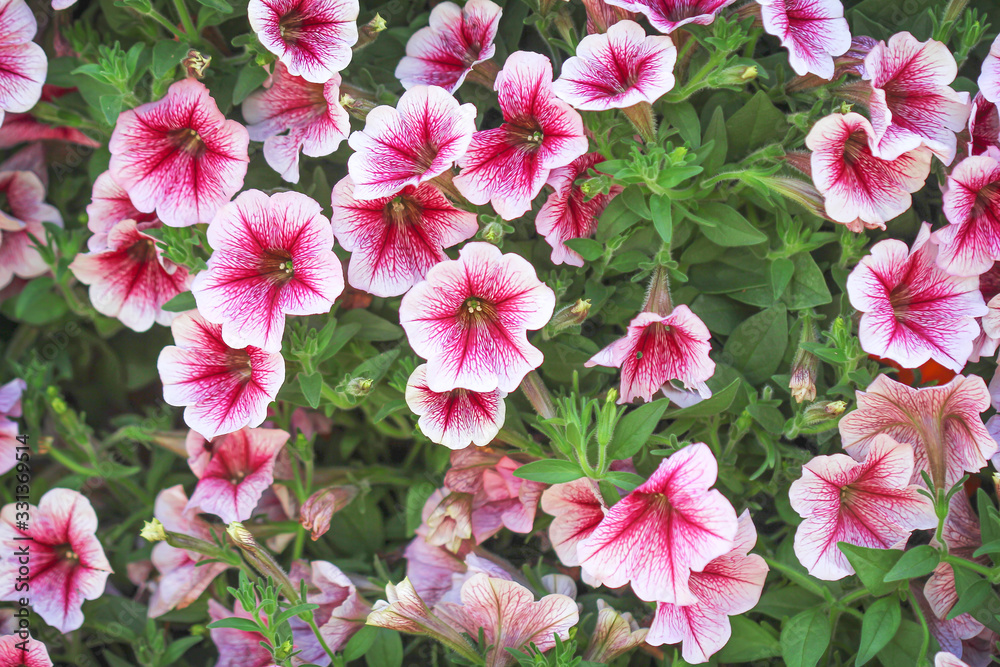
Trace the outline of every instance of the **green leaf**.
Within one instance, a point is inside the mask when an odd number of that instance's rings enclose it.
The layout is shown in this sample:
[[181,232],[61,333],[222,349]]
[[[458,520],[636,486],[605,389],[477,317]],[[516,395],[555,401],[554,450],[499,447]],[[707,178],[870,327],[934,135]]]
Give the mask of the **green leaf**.
[[777,258],[771,263],[770,270],[771,284],[774,297],[777,300],[783,295],[795,272],[795,264],[789,258]]
[[358,659],[367,653],[378,635],[381,628],[365,625],[356,633],[351,638],[344,647],[343,652],[343,656],[346,662],[350,662]]
[[189,47],[187,43],[170,40],[160,40],[154,45],[152,58],[151,71],[154,77],[158,79],[164,77],[171,69],[179,64],[189,51]]
[[791,258],[794,268],[794,276],[790,283],[786,297],[786,303],[790,309],[797,310],[812,308],[831,303],[832,299],[824,274],[809,253],[804,252],[798,254]]
[[741,664],[781,656],[781,648],[777,635],[769,626],[757,623],[744,616],[734,616],[730,618],[732,634],[724,648],[715,656],[720,662],[730,664]]
[[611,471],[606,474],[604,479],[621,488],[628,492],[630,492],[645,482],[646,478],[636,474],[622,471]]
[[615,460],[625,459],[637,454],[648,441],[658,424],[669,404],[669,399],[660,399],[641,405],[624,415],[616,427],[611,441],[608,446],[608,455],[610,459]]
[[192,292],[182,292],[172,298],[162,306],[162,310],[170,312],[185,312],[196,308],[196,302]]
[[515,477],[548,484],[553,484],[569,482],[581,478],[584,474],[576,463],[564,460],[551,459],[530,462],[516,469],[513,473]]
[[775,373],[782,362],[788,341],[787,314],[784,305],[778,304],[747,319],[731,334],[724,347],[724,351],[732,360],[731,365],[741,372],[750,384],[759,385],[767,380]]
[[[903,620],[897,632],[889,644],[878,653],[878,659],[884,667],[913,667],[919,664],[918,658],[925,634],[920,625],[908,620]],[[934,654],[933,646],[935,643],[932,638],[930,655]]]
[[[984,607],[986,600],[990,598],[993,593],[992,587],[988,581],[978,577],[972,584],[963,588],[957,588],[959,597],[955,604],[946,616],[946,620],[951,620],[963,614],[974,612]],[[985,608],[987,615],[990,612]],[[979,614],[973,614],[974,618]]]
[[28,324],[37,326],[50,323],[64,316],[68,309],[64,300],[56,289],[54,280],[48,276],[42,276],[32,280],[25,285],[21,292],[7,307],[13,306],[12,313],[14,318]]
[[384,342],[397,340],[403,337],[404,331],[400,326],[366,309],[359,308],[348,311],[339,318],[342,324],[349,324],[356,323],[361,325],[361,329],[357,331],[356,335],[359,339],[376,342]]
[[890,582],[916,578],[930,574],[940,561],[940,554],[935,548],[929,545],[920,545],[903,553],[899,560],[885,576],[884,581]]
[[725,163],[728,146],[724,113],[721,106],[715,108],[705,134],[705,142],[714,141],[711,151],[702,164],[707,174],[712,175],[718,172]]
[[198,3],[222,14],[228,14],[233,13],[233,9],[231,5],[223,0],[197,0]]
[[167,665],[173,665],[180,661],[186,651],[203,640],[203,637],[195,636],[187,636],[171,640],[171,643],[163,655],[161,663]]
[[782,654],[787,667],[816,667],[826,651],[831,639],[831,619],[829,614],[824,608],[816,608],[799,613],[786,621],[783,626],[780,638]]
[[677,129],[684,142],[692,149],[697,149],[701,144],[701,128],[698,113],[690,102],[675,103],[663,106],[663,117],[671,126]]
[[120,94],[111,94],[109,95],[101,95],[99,98],[100,109],[108,123],[114,125],[116,122],[121,111],[124,97]]
[[655,194],[651,196],[649,204],[653,223],[655,228],[663,243],[668,246],[672,243],[673,227],[673,217],[671,204],[671,200],[664,195],[659,195]]
[[985,544],[978,548],[973,554],[974,559],[986,555],[995,554],[1000,553],[1000,540],[995,540]]
[[731,161],[780,138],[788,127],[785,116],[770,100],[766,91],[760,90],[738,111],[729,118],[726,123],[728,142],[728,156]]
[[574,239],[568,239],[563,243],[571,249],[580,254],[583,259],[589,262],[595,261],[603,255],[604,251],[604,245],[593,239],[587,238],[576,238]]
[[664,416],[671,419],[700,418],[709,417],[721,414],[727,410],[735,398],[740,386],[740,380],[736,379],[720,391],[714,393],[712,397],[688,407],[668,411]]
[[898,597],[891,596],[878,599],[865,610],[862,625],[861,636],[858,653],[855,662],[856,667],[860,667],[868,662],[877,654],[892,640],[900,626],[901,618],[900,602]]
[[697,211],[688,211],[687,217],[698,223],[704,236],[718,245],[726,247],[747,246],[759,244],[767,241],[767,236],[755,227],[741,214],[733,208],[720,202],[707,202],[701,204]]
[[249,619],[232,617],[226,618],[210,623],[207,627],[210,629],[234,629],[246,632],[259,632],[260,628],[257,623]]
[[403,399],[395,399],[386,402],[380,407],[378,411],[372,419],[372,423],[378,423],[380,422],[390,415],[407,407],[407,402]]
[[611,200],[599,219],[596,235],[596,240],[603,243],[620,234],[638,222],[641,218],[629,209],[622,197],[618,196]]
[[233,105],[240,105],[250,94],[263,85],[264,81],[267,79],[268,73],[263,67],[252,65],[246,65],[240,69],[233,91],[232,99]]
[[307,375],[301,372],[297,375],[303,395],[311,408],[315,409],[319,406],[322,394],[323,380],[321,373],[317,370],[312,373]]
[[378,627],[378,632],[375,640],[365,655],[366,664],[370,667],[401,667],[403,659],[403,650],[402,641],[398,632]]
[[895,583],[886,583],[883,578],[895,565],[903,555],[903,551],[892,549],[877,549],[862,547],[839,541],[838,546],[854,568],[859,578],[871,595],[878,597],[883,596],[897,589],[899,585]]
[[[977,507],[980,520],[980,528],[983,547],[975,553],[982,552],[988,554],[1000,554],[1000,512],[984,490],[980,488],[977,492]],[[994,564],[998,563],[998,559],[990,557]]]

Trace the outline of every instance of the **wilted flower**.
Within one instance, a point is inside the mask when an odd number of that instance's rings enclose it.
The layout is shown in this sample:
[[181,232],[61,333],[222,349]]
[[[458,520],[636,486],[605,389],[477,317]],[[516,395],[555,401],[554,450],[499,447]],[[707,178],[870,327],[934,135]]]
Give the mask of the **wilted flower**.
[[333,514],[337,513],[345,507],[357,496],[359,489],[354,486],[331,486],[319,490],[312,494],[301,507],[299,520],[304,528],[311,531],[311,537],[314,542],[328,531]]
[[766,32],[779,38],[789,53],[789,63],[793,70],[801,76],[811,73],[828,80],[835,78],[834,57],[843,55],[851,46],[850,28],[844,16],[844,8],[840,0],[757,0]]
[[461,449],[473,443],[479,446],[489,445],[504,424],[506,409],[504,398],[507,394],[497,389],[489,392],[476,392],[464,389],[454,389],[444,392],[433,392],[427,384],[427,364],[422,364],[415,369],[407,383],[405,398],[410,410],[420,418],[418,422],[421,431],[433,442],[444,445],[452,449]]
[[597,599],[596,606],[598,611],[595,629],[588,642],[587,650],[583,660],[601,664],[608,664],[644,642],[649,629],[645,628],[640,628],[629,612],[620,613],[601,599]]

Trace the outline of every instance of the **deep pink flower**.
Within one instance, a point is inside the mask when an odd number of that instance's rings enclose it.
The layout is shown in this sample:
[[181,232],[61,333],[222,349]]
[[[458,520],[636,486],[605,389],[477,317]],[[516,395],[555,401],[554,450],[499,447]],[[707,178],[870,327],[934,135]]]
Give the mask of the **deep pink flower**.
[[420,281],[436,263],[449,259],[442,249],[453,246],[474,236],[479,229],[476,214],[457,209],[433,184],[424,183],[416,187],[408,186],[397,194],[373,199],[357,199],[353,181],[348,175],[335,186],[332,197],[332,222],[334,234],[343,247],[352,253],[347,275],[348,282],[353,287],[381,297],[398,296]]
[[879,42],[865,58],[864,67],[872,88],[868,104],[874,132],[870,144],[874,154],[885,160],[894,160],[924,144],[946,164],[950,164],[956,155],[957,145],[956,133],[964,129],[970,113],[968,93],[956,93],[950,86],[957,74],[957,63],[945,44],[932,40],[920,43],[908,31],[892,35],[888,43]]
[[49,222],[62,226],[62,218],[58,211],[49,204],[44,203],[45,187],[37,175],[28,171],[0,171],[0,195],[5,201],[0,206],[0,288],[7,286],[14,278],[33,278],[45,273],[50,269],[37,250],[32,235],[41,243],[46,243],[46,233],[42,223]]
[[610,201],[623,190],[621,185],[613,185],[607,194],[597,194],[590,199],[576,181],[593,169],[605,159],[599,153],[588,153],[576,159],[569,165],[552,170],[547,181],[554,191],[540,209],[535,219],[536,230],[552,248],[551,261],[555,264],[566,264],[583,267],[585,262],[580,255],[564,244],[567,239],[588,238],[596,231],[598,220]]
[[[293,564],[289,574],[293,582],[305,581],[307,585],[306,602],[320,606],[311,613],[328,648],[333,651],[340,651],[351,637],[364,626],[366,618],[372,607],[360,596],[350,578],[330,562],[316,560],[308,564],[303,561],[297,561]],[[330,664],[330,658],[306,622],[294,616],[290,621],[295,647],[303,652],[297,656],[298,661],[324,666]]]
[[831,114],[816,123],[806,137],[806,145],[812,151],[811,164],[814,183],[824,197],[826,213],[835,221],[850,224],[859,219],[868,225],[884,228],[884,223],[907,211],[911,205],[911,193],[921,190],[929,173],[931,154],[926,147],[915,148],[889,161],[876,157],[869,146],[875,136],[871,123],[859,113]]
[[76,144],[88,148],[99,148],[101,143],[89,137],[76,128],[64,126],[52,126],[41,122],[29,113],[10,113],[4,115],[0,129],[0,149],[6,149],[22,143],[48,141]]
[[83,623],[84,617],[81,608],[85,601],[99,598],[104,591],[107,579],[112,570],[96,533],[98,522],[96,513],[88,500],[78,492],[63,488],[54,488],[43,495],[37,507],[30,505],[27,510],[30,518],[27,529],[20,528],[15,503],[7,504],[0,512],[0,540],[7,551],[5,565],[0,573],[0,600],[16,601],[25,594],[18,585],[18,557],[14,552],[25,543],[16,538],[31,538],[29,570],[32,608],[46,623],[64,633],[78,629]]
[[669,36],[647,36],[641,26],[632,21],[625,20],[611,25],[606,33],[589,35],[582,39],[576,49],[576,55],[563,63],[559,79],[553,83],[552,90],[557,96],[577,109],[595,111],[630,107],[641,102],[654,103],[675,85],[673,69],[678,53]]
[[37,22],[31,10],[23,0],[3,0],[0,4],[0,123],[3,123],[5,112],[27,112],[39,101],[47,71],[47,57],[42,47],[32,41],[37,31]]
[[549,527],[548,534],[552,546],[563,565],[572,567],[580,565],[580,559],[577,553],[577,545],[597,528],[607,513],[607,508],[596,481],[586,478],[581,478],[571,482],[554,485],[544,491],[541,498],[541,509],[554,517]]
[[333,153],[350,132],[349,114],[339,103],[341,78],[337,73],[323,84],[310,82],[301,77],[291,75],[285,65],[279,62],[276,66],[268,87],[254,92],[243,102],[242,109],[250,139],[264,142],[264,156],[269,166],[279,173],[284,180],[297,184],[299,180],[299,152],[311,157],[323,157]]
[[274,400],[284,379],[285,369],[284,360],[279,353],[270,353],[255,347],[235,350],[222,340],[221,325],[210,324],[195,310],[176,317],[171,326],[176,345],[165,347],[159,355],[157,366],[164,389],[164,400],[171,405],[185,407],[184,418],[188,426],[207,438],[236,431],[246,426],[257,427],[264,421],[268,404]]
[[490,0],[468,0],[462,8],[451,2],[442,2],[432,8],[428,26],[417,31],[407,40],[405,57],[401,59],[395,71],[395,75],[406,89],[419,85],[437,85],[452,93],[459,88],[474,66],[493,57],[495,50],[494,40],[496,36],[502,12],[501,8]]
[[981,155],[991,148],[1000,149],[1000,114],[996,105],[986,99],[981,93],[977,93],[972,102],[968,128],[970,139],[968,146],[968,155]]
[[195,79],[189,78],[173,83],[163,99],[121,112],[108,146],[111,153],[109,170],[112,178],[126,190],[134,205],[141,211],[148,213],[156,212],[160,220],[171,226],[186,226],[210,221],[218,209],[242,187],[248,164],[248,132],[236,121],[226,119],[204,85]]
[[619,404],[632,402],[637,396],[648,402],[657,391],[676,380],[686,389],[700,389],[714,373],[716,363],[709,358],[711,333],[701,320],[685,305],[681,305],[664,317],[650,311],[639,313],[629,324],[626,336],[607,346],[586,363],[587,368],[597,365],[622,369]]
[[937,258],[937,265],[952,275],[965,276],[978,276],[991,268],[996,260],[1000,260],[1000,160],[1000,151],[993,149],[986,154],[967,158],[958,163],[948,176],[947,187],[943,196],[943,210],[950,224],[934,233],[934,239],[940,246]]
[[811,73],[828,80],[835,78],[835,57],[842,55],[851,48],[851,35],[841,0],[757,0],[766,32],[779,38],[789,53],[789,64],[796,73],[801,76]]
[[108,247],[108,234],[117,224],[125,220],[135,220],[138,231],[161,226],[155,214],[140,212],[133,204],[126,191],[111,178],[110,173],[106,171],[97,177],[93,186],[91,203],[87,206],[88,228],[93,234],[88,240],[88,249],[93,252],[105,251]]
[[532,52],[518,51],[509,56],[497,78],[495,86],[505,121],[500,127],[475,133],[465,155],[458,161],[463,170],[454,180],[455,185],[468,200],[479,206],[491,202],[497,213],[507,220],[518,218],[531,208],[531,201],[538,195],[552,170],[567,165],[586,152],[588,144],[580,114],[554,95],[552,84],[552,65],[546,57]]
[[713,22],[718,12],[723,8],[735,2],[735,0],[604,0],[610,5],[616,6],[634,12],[639,12],[646,15],[651,25],[662,33],[668,34],[681,27],[690,23],[701,25],[708,25]]
[[986,58],[983,63],[981,73],[978,79],[978,86],[982,95],[989,101],[995,104],[1000,104],[1000,35],[995,39]]
[[270,352],[280,352],[286,315],[306,315],[327,313],[344,288],[342,266],[333,251],[333,232],[318,203],[301,193],[283,192],[268,196],[258,190],[248,190],[222,209],[209,226],[207,236],[213,251],[207,270],[196,275],[192,288],[199,310],[208,321],[222,324],[222,337],[229,346],[239,348],[251,346]]
[[356,151],[348,160],[348,170],[354,185],[354,198],[371,199],[391,196],[408,186],[416,186],[450,170],[453,164],[465,154],[475,131],[476,108],[471,104],[461,104],[449,93],[440,87],[419,85],[410,89],[401,96],[395,108],[383,105],[372,110],[366,118],[365,129],[352,133],[348,140],[350,147]]
[[19,433],[19,426],[12,418],[18,418],[22,415],[21,402],[21,396],[28,386],[23,379],[16,378],[0,387],[0,458],[0,475],[7,472],[18,464],[17,447],[22,445],[17,439]]
[[717,490],[709,490],[716,480],[719,467],[708,445],[697,443],[686,447],[662,461],[651,477],[627,496],[611,507],[595,531],[576,545],[582,569],[611,589],[630,583],[639,599],[683,605],[696,604],[698,599],[689,582],[691,571],[702,571],[712,560],[729,552],[733,547],[738,525],[736,513],[729,501]]
[[53,663],[49,657],[45,644],[39,640],[32,638],[27,639],[27,652],[18,646],[26,642],[20,635],[12,634],[0,637],[0,667],[53,667]]
[[909,485],[914,469],[913,448],[886,435],[879,435],[871,440],[864,459],[860,462],[841,454],[815,457],[802,468],[803,476],[792,484],[789,494],[792,508],[805,520],[797,528],[794,548],[800,563],[815,577],[826,580],[837,580],[853,573],[854,569],[837,546],[838,542],[879,549],[902,548],[913,529],[935,528],[937,521],[931,501],[921,493],[919,485]]
[[[260,644],[265,638],[260,632],[251,632],[230,628],[210,628],[210,635],[219,653],[219,658],[214,667],[277,667],[270,652]],[[253,619],[251,613],[243,609],[239,601],[235,601],[234,612],[228,609],[214,599],[210,599],[207,604],[210,617],[213,622],[229,618]]]
[[302,77],[308,81],[321,84],[326,82],[349,64],[352,58],[352,48],[358,40],[357,20],[359,12],[358,0],[250,0],[246,10],[251,26],[263,46],[278,57],[292,75]]
[[428,387],[426,379],[426,363],[415,368],[407,383],[405,397],[409,409],[419,417],[418,424],[422,433],[435,443],[444,445],[452,449],[462,449],[473,443],[478,446],[488,445],[496,436],[504,422],[506,410],[504,399],[506,394],[498,390],[482,393],[461,389],[454,389],[447,392],[434,392]]
[[541,364],[544,355],[527,342],[527,331],[540,329],[547,323],[554,310],[555,298],[554,292],[537,278],[534,268],[527,260],[513,253],[504,255],[497,247],[487,243],[468,243],[459,251],[459,259],[440,262],[429,271],[425,280],[417,284],[403,297],[400,308],[400,322],[414,351],[427,360],[427,385],[434,392],[444,392],[459,388],[479,392],[501,391],[509,393],[517,388],[526,374]]
[[682,657],[687,663],[697,664],[705,662],[728,642],[731,635],[729,616],[742,614],[751,610],[759,600],[766,576],[769,569],[762,557],[749,553],[757,541],[757,534],[748,510],[740,516],[735,542],[730,551],[708,563],[702,571],[690,573],[690,587],[699,602],[686,606],[660,602],[645,642],[653,645],[682,643]]
[[931,359],[957,372],[962,369],[971,353],[973,341],[981,332],[975,318],[988,314],[976,277],[962,278],[949,275],[936,266],[937,247],[930,239],[929,225],[924,223],[911,250],[900,240],[888,239],[875,244],[847,278],[847,289],[851,304],[862,313],[858,333],[863,351],[898,362],[903,368],[917,368]]

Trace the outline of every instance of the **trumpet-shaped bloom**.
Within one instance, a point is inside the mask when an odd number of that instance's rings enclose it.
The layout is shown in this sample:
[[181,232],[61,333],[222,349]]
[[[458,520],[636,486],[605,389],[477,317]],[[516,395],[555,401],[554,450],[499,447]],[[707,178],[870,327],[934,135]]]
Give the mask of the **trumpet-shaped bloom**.
[[10,634],[0,638],[0,667],[53,667],[53,663],[49,657],[45,643],[31,637],[27,642],[27,651],[20,647],[25,641],[20,635]]
[[[271,654],[261,643],[265,639],[261,633],[223,627],[210,629],[211,638],[219,652],[219,658],[214,667],[277,667]],[[253,619],[251,613],[244,610],[239,602],[235,601],[235,609],[231,611],[215,600],[211,598],[208,603],[209,616],[213,622],[230,618]]]
[[970,139],[968,146],[968,154],[972,156],[985,154],[990,148],[1000,149],[1000,114],[996,105],[986,99],[981,93],[977,93],[973,100],[969,120],[968,128]]
[[651,25],[662,33],[668,34],[681,27],[690,23],[701,25],[708,25],[712,23],[720,10],[732,4],[736,0],[605,0],[607,4],[623,8],[630,11],[644,14],[648,19]]
[[567,483],[555,484],[544,491],[541,498],[541,507],[544,512],[553,516],[548,533],[552,546],[563,565],[571,567],[580,565],[580,559],[577,553],[577,545],[597,528],[607,513],[607,508],[599,489],[597,482],[588,478],[581,478]]
[[0,288],[7,286],[14,278],[33,278],[45,273],[50,269],[37,249],[32,236],[44,245],[46,237],[43,221],[62,225],[62,219],[58,211],[50,205],[44,203],[45,187],[37,175],[29,171],[0,171],[0,197],[4,200],[0,207]]
[[931,359],[957,372],[961,370],[972,352],[973,342],[981,332],[975,318],[988,314],[976,277],[962,278],[949,275],[936,266],[937,247],[930,239],[929,225],[924,223],[911,250],[900,240],[887,239],[871,247],[871,254],[862,259],[847,279],[847,289],[851,304],[863,314],[859,326],[859,336],[863,351],[898,362],[903,368],[917,368]]
[[928,148],[920,147],[904,153],[891,160],[882,159],[873,154],[869,144],[875,140],[872,124],[859,113],[829,115],[816,123],[806,137],[806,145],[812,151],[811,164],[814,183],[824,197],[826,213],[835,221],[850,225],[859,218],[868,226],[884,227],[884,223],[907,211],[912,203],[911,193],[921,190],[929,173],[931,154]]
[[348,160],[348,170],[354,185],[354,198],[371,199],[391,196],[408,186],[417,186],[451,169],[452,165],[466,153],[475,132],[476,108],[471,104],[461,104],[442,87],[421,85],[411,88],[401,96],[395,108],[383,105],[375,108],[367,115],[365,129],[353,133],[348,140],[350,147],[356,151]]
[[235,121],[226,119],[204,85],[195,79],[189,78],[173,83],[163,99],[121,112],[108,146],[111,153],[109,170],[112,178],[125,189],[136,208],[145,213],[156,212],[160,220],[170,226],[187,226],[210,221],[216,212],[242,187],[249,160],[248,149],[249,138],[246,129]]
[[359,34],[356,21],[359,13],[358,0],[250,0],[247,9],[250,24],[263,46],[278,57],[291,74],[319,84],[325,83],[349,64],[352,58],[352,47],[357,43]]
[[171,405],[185,407],[184,418],[188,426],[207,438],[236,431],[246,426],[257,427],[265,420],[268,403],[274,400],[284,379],[285,369],[283,357],[278,353],[270,353],[255,347],[236,349],[226,344],[222,337],[222,327],[206,321],[196,310],[176,317],[171,326],[176,345],[165,347],[159,355],[157,366],[164,389],[164,400]]
[[873,128],[871,146],[874,154],[886,160],[894,160],[924,144],[946,164],[953,162],[957,149],[956,133],[964,129],[970,113],[968,93],[956,93],[950,86],[957,74],[957,63],[945,44],[932,40],[920,42],[907,31],[892,36],[888,42],[879,42],[865,57],[864,67],[872,88],[868,104]]
[[427,182],[416,187],[408,186],[398,194],[366,200],[356,198],[354,183],[348,175],[335,186],[332,198],[332,222],[334,234],[343,247],[352,253],[347,275],[348,282],[353,287],[381,297],[397,296],[404,293],[423,278],[435,264],[448,259],[442,248],[453,246],[474,236],[479,229],[476,214],[456,209],[434,185]]
[[504,255],[495,245],[477,242],[467,244],[460,250],[459,259],[440,262],[429,271],[425,280],[417,284],[403,297],[400,309],[400,322],[414,351],[427,360],[426,378],[428,389],[437,392],[464,389],[482,393],[498,390],[509,393],[516,389],[526,374],[541,364],[544,355],[527,342],[527,331],[540,329],[547,323],[554,310],[555,298],[553,291],[538,279],[532,266],[526,259],[512,253]]
[[4,119],[5,112],[27,112],[40,100],[47,71],[47,57],[42,47],[32,41],[37,31],[37,22],[29,6],[22,0],[4,0],[0,5],[0,124]]
[[464,157],[458,161],[463,170],[454,180],[455,185],[468,200],[478,206],[491,202],[498,215],[507,220],[518,218],[530,209],[532,200],[538,195],[553,169],[565,166],[586,152],[588,144],[580,115],[567,104],[554,96],[552,85],[552,66],[547,58],[537,53],[518,51],[509,56],[497,78],[495,86],[505,121],[500,127],[475,133]]
[[576,56],[570,58],[563,64],[560,76],[553,84],[552,89],[557,96],[577,109],[596,111],[630,107],[641,102],[654,103],[675,85],[673,69],[678,54],[669,36],[647,36],[641,26],[632,21],[626,20],[611,25],[605,33],[588,35],[581,40],[576,50]]
[[835,57],[843,55],[850,49],[852,40],[848,23],[844,16],[844,9],[841,0],[757,0],[766,32],[779,38],[789,54],[789,64],[796,73],[801,76],[811,73],[828,80],[835,78]]
[[93,252],[99,252],[108,249],[108,234],[117,224],[125,220],[134,220],[139,231],[157,227],[161,225],[155,214],[140,212],[133,204],[126,191],[111,178],[110,173],[106,171],[97,177],[93,186],[91,203],[87,206],[88,228],[92,234],[88,241],[88,249]]
[[426,363],[416,368],[407,382],[405,398],[410,410],[419,417],[418,424],[421,430],[431,441],[453,449],[462,449],[473,443],[478,446],[488,445],[496,436],[504,422],[506,410],[504,399],[506,394],[498,390],[487,392],[475,392],[463,389],[455,389],[445,392],[434,392],[428,387],[426,377]]
[[640,628],[630,613],[620,613],[601,599],[597,599],[596,606],[598,611],[595,629],[588,643],[587,651],[584,656],[584,660],[601,664],[611,663],[618,657],[637,647],[644,642],[649,631],[649,628]]
[[[413,634],[430,636],[450,647],[468,655],[472,648],[470,644],[460,633],[459,628],[434,614],[417,593],[408,578],[396,585],[386,584],[386,599],[377,601],[367,619],[367,624]],[[478,628],[474,631],[478,636]]]
[[85,601],[99,598],[104,591],[111,568],[96,533],[98,523],[96,514],[89,501],[79,492],[63,488],[54,488],[43,495],[38,506],[29,505],[27,511],[30,519],[26,528],[21,520],[15,503],[7,504],[0,512],[0,540],[8,554],[0,575],[0,600],[15,601],[24,596],[23,587],[17,583],[19,569],[17,550],[30,542],[30,557],[27,566],[30,579],[32,610],[48,624],[65,634],[81,627],[84,617],[81,608]]
[[311,157],[321,157],[332,154],[348,136],[350,129],[349,115],[339,102],[341,78],[337,73],[323,84],[310,82],[301,77],[290,74],[285,64],[279,63],[270,79],[269,87],[254,92],[243,102],[242,111],[248,124],[247,130],[251,140],[264,142],[264,157],[268,164],[288,182],[299,183],[299,152]]
[[577,553],[584,570],[608,587],[617,588],[630,582],[639,599],[685,605],[697,604],[698,598],[690,585],[691,571],[702,571],[708,563],[732,550],[738,526],[736,513],[729,501],[717,490],[709,490],[716,480],[719,466],[707,445],[697,442],[664,459],[649,479],[608,510],[606,516],[592,533],[577,544]]
[[982,95],[989,101],[995,104],[1000,104],[1000,34],[992,44],[989,52],[983,63],[981,73],[978,79],[978,86]]
[[221,210],[209,227],[207,236],[213,251],[207,270],[197,275],[191,287],[199,309],[207,320],[221,324],[223,340],[232,348],[257,347],[269,352],[280,352],[286,315],[306,315],[327,313],[344,288],[342,267],[332,249],[334,244],[333,232],[318,203],[303,194],[292,192],[277,193],[270,197],[257,190],[248,190]]
[[826,580],[836,580],[854,573],[853,568],[837,546],[838,542],[879,549],[902,548],[913,529],[935,528],[937,521],[931,501],[921,493],[918,485],[909,485],[914,469],[914,452],[910,445],[880,434],[871,440],[864,459],[857,461],[845,455],[818,456],[802,467],[803,476],[792,484],[789,494],[792,508],[804,519],[796,531],[794,549],[799,562],[815,577]]
[[989,270],[1000,257],[1000,160],[1000,151],[993,150],[984,155],[969,157],[959,162],[948,176],[948,185],[943,196],[944,213],[950,224],[934,233],[935,240],[940,244],[937,259],[937,265],[952,275],[967,276],[978,276]]
[[[289,574],[293,582],[304,580],[307,585],[306,603],[320,605],[313,613],[314,620],[327,647],[333,651],[340,651],[351,637],[364,626],[365,620],[372,607],[360,596],[351,580],[338,568],[329,562],[316,560],[308,564],[298,561],[293,564]],[[297,658],[303,662],[324,666],[330,664],[330,658],[306,622],[297,617],[290,619],[295,647],[303,652]]]
[[495,50],[494,40],[496,36],[502,11],[500,6],[489,0],[468,0],[463,7],[447,1],[436,5],[431,12],[428,26],[417,31],[407,40],[405,57],[401,59],[395,71],[395,75],[406,89],[419,85],[429,85],[440,86],[452,94],[460,87],[474,66],[493,57]]
[[645,641],[652,645],[682,643],[682,656],[687,663],[697,664],[705,662],[728,642],[731,635],[729,616],[742,614],[752,609],[758,602],[769,567],[760,556],[749,553],[757,541],[756,530],[747,510],[740,517],[734,545],[730,551],[708,563],[704,570],[691,573],[690,586],[699,602],[686,606],[658,602],[655,616]]
[[716,363],[709,358],[711,333],[704,324],[687,306],[681,305],[665,316],[650,312],[639,313],[629,324],[626,336],[607,346],[585,364],[588,368],[596,365],[621,368],[621,378],[619,404],[628,403],[641,396],[648,403],[656,392],[675,379],[688,389],[699,389],[714,373]]

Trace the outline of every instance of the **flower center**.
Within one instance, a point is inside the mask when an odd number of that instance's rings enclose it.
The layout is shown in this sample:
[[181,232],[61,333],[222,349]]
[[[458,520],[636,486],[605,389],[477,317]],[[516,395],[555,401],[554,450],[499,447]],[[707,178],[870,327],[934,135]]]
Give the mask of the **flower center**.
[[906,316],[912,297],[909,286],[905,284],[899,284],[890,291],[889,296],[890,305],[892,306],[894,315],[897,320],[903,319]]
[[495,306],[487,301],[475,296],[466,299],[459,308],[458,319],[461,324],[466,327],[471,327],[495,321],[497,315]]
[[982,188],[977,192],[975,202],[973,206],[972,213],[973,217],[979,217],[990,212],[1000,203],[1000,183],[996,182],[991,182]]
[[510,123],[509,128],[511,133],[524,148],[530,151],[534,151],[541,147],[545,138],[544,132],[537,122],[532,119],[528,119],[524,124]]
[[386,222],[398,228],[402,228],[406,226],[414,220],[419,218],[419,209],[414,201],[403,195],[397,195],[386,204],[383,210],[383,217]]
[[265,251],[260,264],[260,273],[264,276],[268,277],[277,284],[282,285],[290,281],[294,276],[294,271],[293,260],[290,253],[284,249],[279,248],[277,249],[270,249]]
[[127,250],[127,256],[133,261],[140,264],[144,264],[152,261],[156,258],[155,241],[149,238],[143,238],[132,244]]
[[867,136],[863,130],[857,130],[851,134],[845,143],[844,148],[844,161],[849,165],[856,163],[865,155],[868,144],[867,141]]
[[279,19],[279,32],[283,40],[289,43],[294,43],[304,34],[305,30],[304,21],[305,23],[305,16],[297,10],[293,10]]
[[199,156],[205,152],[205,144],[199,133],[195,130],[191,128],[182,128],[168,133],[171,142],[178,150],[193,156]]
[[56,558],[61,561],[75,562],[79,560],[79,556],[72,550],[72,545],[68,543],[57,545],[54,549]]
[[244,349],[239,350],[230,350],[226,353],[225,366],[242,381],[249,381],[252,376],[252,362],[249,353]]

